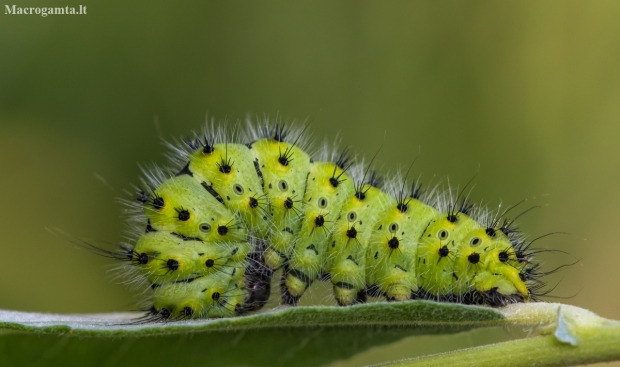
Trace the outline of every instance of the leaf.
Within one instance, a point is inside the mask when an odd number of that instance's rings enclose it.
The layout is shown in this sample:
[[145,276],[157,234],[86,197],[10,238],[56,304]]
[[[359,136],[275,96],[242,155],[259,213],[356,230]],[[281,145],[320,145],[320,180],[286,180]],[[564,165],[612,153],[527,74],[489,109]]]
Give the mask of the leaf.
[[95,365],[99,366],[124,365],[229,365],[277,366],[294,364],[298,366],[315,366],[351,356],[372,347],[390,343],[412,335],[462,332],[473,328],[496,325],[522,325],[545,326],[553,322],[557,315],[558,304],[529,304],[515,305],[502,309],[425,301],[363,304],[349,307],[310,307],[280,308],[242,317],[206,320],[196,320],[136,325],[132,321],[138,314],[58,315],[0,311],[0,365],[55,365],[61,363],[66,366]]

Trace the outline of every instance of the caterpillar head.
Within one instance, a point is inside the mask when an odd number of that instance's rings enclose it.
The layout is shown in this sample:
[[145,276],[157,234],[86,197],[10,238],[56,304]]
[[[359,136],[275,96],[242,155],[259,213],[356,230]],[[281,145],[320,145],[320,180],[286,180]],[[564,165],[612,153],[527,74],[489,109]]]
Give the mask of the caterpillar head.
[[[503,234],[499,234],[495,240],[490,250],[487,255],[487,262],[489,271],[495,275],[499,274],[511,284],[504,286],[499,281],[497,286],[490,289],[497,288],[497,292],[503,295],[520,298],[526,301],[530,299],[530,293],[526,281],[522,278],[526,263],[520,263],[508,237]],[[511,288],[517,289],[516,292]]]
[[526,284],[520,277],[520,268],[513,266],[518,264],[515,253],[507,236],[500,232],[491,231],[487,228],[478,227],[472,229],[463,235],[457,252],[454,271],[458,279],[455,288],[455,294],[462,294],[474,290],[480,292],[493,293],[496,301],[507,302],[507,299],[516,297],[525,300],[529,300],[529,291]]

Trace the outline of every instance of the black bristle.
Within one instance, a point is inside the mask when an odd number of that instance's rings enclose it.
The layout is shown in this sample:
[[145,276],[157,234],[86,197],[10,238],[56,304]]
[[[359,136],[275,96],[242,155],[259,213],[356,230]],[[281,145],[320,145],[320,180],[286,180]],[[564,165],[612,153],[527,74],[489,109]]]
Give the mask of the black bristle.
[[144,190],[140,188],[139,188],[137,193],[136,196],[136,200],[141,203],[144,204],[148,203],[150,200],[150,195],[146,194]]
[[341,152],[336,160],[335,165],[345,171],[349,169],[353,163],[353,160],[351,156],[350,158],[349,151],[350,147],[345,147]]

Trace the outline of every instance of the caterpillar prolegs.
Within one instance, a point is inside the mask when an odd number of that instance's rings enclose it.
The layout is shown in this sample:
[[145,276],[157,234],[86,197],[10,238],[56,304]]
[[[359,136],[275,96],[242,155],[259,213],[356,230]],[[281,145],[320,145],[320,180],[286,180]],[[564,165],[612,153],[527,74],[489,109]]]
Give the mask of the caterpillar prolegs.
[[203,133],[170,145],[174,167],[170,174],[159,168],[148,170],[131,208],[133,221],[140,227],[138,240],[120,250],[116,257],[126,261],[130,275],[144,281],[152,290],[152,306],[148,320],[176,319],[233,316],[258,309],[269,300],[271,279],[275,270],[282,269],[282,304],[295,305],[316,279],[331,281],[335,300],[342,306],[365,302],[368,296],[397,301],[423,298],[444,301],[495,306],[534,300],[541,286],[539,265],[534,262],[530,244],[517,230],[514,220],[506,219],[507,210],[494,211],[468,204],[464,189],[460,191],[432,189],[425,191],[416,183],[409,185],[406,177],[398,176],[384,182],[372,168],[372,164],[356,163],[347,149],[339,151],[329,145],[312,155],[304,129],[292,129],[280,124],[249,123],[243,131],[208,125]]

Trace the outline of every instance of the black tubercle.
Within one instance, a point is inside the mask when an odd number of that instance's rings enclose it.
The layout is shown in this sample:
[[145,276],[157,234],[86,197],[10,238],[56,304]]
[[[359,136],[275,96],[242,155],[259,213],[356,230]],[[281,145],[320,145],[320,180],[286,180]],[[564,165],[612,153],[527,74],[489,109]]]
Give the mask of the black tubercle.
[[199,141],[203,148],[202,150],[204,154],[209,154],[213,153],[214,149],[214,138],[209,136],[205,133],[203,137],[205,141]]
[[291,197],[287,197],[287,198],[284,202],[284,207],[287,209],[292,209],[294,206],[294,202]]
[[477,264],[480,260],[480,256],[479,254],[474,252],[475,253],[471,253],[468,257],[468,261],[472,264]]
[[213,144],[205,144],[203,148],[203,153],[206,154],[210,154],[214,151],[214,147]]
[[188,318],[193,316],[194,310],[190,307],[184,307],[182,311],[182,316],[183,316]]
[[168,259],[166,263],[166,267],[173,271],[177,270],[179,266],[179,265],[178,261],[173,259]]
[[143,189],[139,188],[138,189],[138,193],[137,191],[135,199],[139,202],[143,204],[145,204],[149,202],[151,198],[150,199],[150,195],[146,194]]
[[446,217],[450,223],[454,223],[458,221],[458,217],[459,213],[468,214],[470,213],[474,206],[468,203],[466,198],[462,198],[459,203],[457,202],[451,203],[448,210],[448,214]]
[[318,227],[322,227],[324,225],[325,221],[325,219],[323,215],[318,215],[315,219],[315,225]]
[[137,262],[142,265],[147,264],[149,260],[149,256],[145,253],[142,253],[137,256]]
[[197,136],[193,138],[189,137],[185,138],[182,140],[185,145],[192,151],[193,151],[197,150],[200,146],[201,144],[200,140]]
[[223,236],[227,234],[228,232],[228,227],[224,225],[220,225],[217,230],[219,234]]
[[293,157],[293,145],[292,145],[288,147],[283,151],[282,152],[281,147],[278,147],[279,151],[279,153],[278,162],[283,166],[288,166],[290,162],[294,161],[293,160],[292,155]]
[[[362,201],[366,198],[366,194],[371,187],[380,188],[383,182],[383,180],[375,170],[369,171],[368,167],[361,181],[355,184],[355,189],[356,191],[354,195],[358,200]],[[364,185],[368,185],[368,189],[367,187],[364,191]],[[370,173],[367,180],[366,178],[369,172]]]
[[171,317],[170,311],[164,308],[162,308],[159,312],[159,316],[163,319],[167,319]]
[[209,267],[213,267],[215,263],[213,259],[208,259],[207,261],[206,259],[205,266],[211,268]]
[[488,236],[493,237],[495,237],[496,233],[496,230],[494,228],[488,227],[490,228],[486,228],[485,232]]
[[217,162],[216,164],[219,168],[219,171],[225,174],[229,174],[232,170],[232,164],[230,161],[226,161],[222,160],[221,162]]
[[227,153],[228,146],[226,143],[225,148],[224,156],[220,155],[220,161],[215,163],[218,167],[220,172],[225,174],[229,174],[232,170],[234,163]]
[[201,139],[197,134],[192,138],[187,138],[182,141],[191,151],[195,151],[201,148],[204,154],[211,154],[214,150],[214,138],[209,136],[206,132]]
[[351,227],[351,228],[347,230],[346,234],[348,238],[353,239],[355,239],[357,235],[357,229],[356,231],[355,227]]
[[392,249],[397,249],[399,246],[399,241],[397,237],[392,237],[388,242],[388,246]]
[[151,204],[155,209],[159,210],[163,208],[165,203],[163,198],[154,193],[152,196],[151,200]]
[[[341,178],[350,167],[353,163],[351,158],[348,156],[348,152],[349,148],[345,148],[340,154],[336,162],[335,161],[335,166],[329,181],[333,188],[337,188],[340,184],[346,180]],[[342,171],[337,175],[337,168],[340,168]]]
[[447,246],[448,245],[443,245],[438,251],[438,253],[440,257],[444,257],[448,256],[450,252]]
[[403,182],[401,188],[396,196],[397,200],[397,204],[396,208],[402,213],[406,213],[409,208],[409,204],[412,199],[419,199],[423,193],[421,184],[413,183],[411,187],[409,192],[407,193],[405,188],[406,182]]
[[382,185],[384,181],[383,177],[376,171],[372,170],[368,179],[366,182],[367,184],[376,188],[381,188]]
[[419,200],[424,194],[425,192],[426,191],[422,189],[422,184],[414,182],[411,187],[410,194],[409,192],[410,197],[414,198]]
[[273,135],[272,133],[273,139],[274,139],[279,142],[284,142],[286,138],[290,132],[290,129],[289,129],[283,124],[276,123],[273,130]]
[[500,261],[501,262],[507,262],[509,259],[509,255],[507,251],[503,251],[498,254],[498,258]]
[[466,189],[473,180],[473,177],[464,187],[458,194],[458,196],[449,205],[447,212],[448,213],[447,218],[450,222],[455,223],[458,219],[458,214],[461,213],[468,215],[471,211],[475,205],[469,203],[464,195]]
[[189,211],[181,207],[182,208],[175,208],[175,210],[177,213],[177,219],[181,221],[186,221],[190,219],[190,215]]
[[251,208],[255,208],[259,206],[259,203],[257,199],[253,197],[250,197],[249,200],[249,205]]

